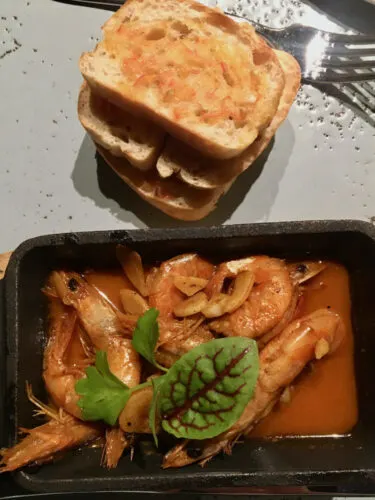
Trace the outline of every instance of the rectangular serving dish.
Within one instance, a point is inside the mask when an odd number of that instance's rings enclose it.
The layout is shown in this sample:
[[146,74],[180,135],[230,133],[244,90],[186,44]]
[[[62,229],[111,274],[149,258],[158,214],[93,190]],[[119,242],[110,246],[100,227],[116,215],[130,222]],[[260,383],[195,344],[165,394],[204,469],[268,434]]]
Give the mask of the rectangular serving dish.
[[202,490],[209,488],[245,486],[249,487],[286,486],[306,486],[312,490],[342,493],[355,493],[375,491],[375,385],[372,380],[375,355],[375,316],[374,295],[375,273],[375,227],[364,222],[348,221],[310,221],[229,226],[215,228],[164,230],[110,231],[44,236],[26,241],[13,254],[2,286],[4,298],[2,302],[5,329],[1,333],[0,384],[0,417],[1,445],[8,445],[15,441],[17,426],[32,427],[37,424],[32,416],[33,408],[26,398],[25,383],[30,382],[37,397],[45,397],[42,379],[42,356],[45,337],[46,301],[40,291],[49,272],[55,268],[112,267],[115,262],[115,246],[119,243],[127,244],[139,252],[146,261],[162,260],[184,252],[198,252],[208,257],[227,259],[250,254],[265,254],[290,259],[333,259],[345,265],[349,272],[352,303],[352,316],[355,338],[356,375],[359,403],[359,421],[350,436],[283,439],[278,441],[250,440],[235,447],[232,456],[216,457],[203,469],[196,465],[174,470],[161,470],[161,455],[144,456],[137,454],[133,462],[124,456],[117,469],[109,471],[100,467],[101,449],[90,448],[66,453],[60,461],[37,468],[27,468],[11,475],[12,481],[28,491],[36,492],[126,490]]

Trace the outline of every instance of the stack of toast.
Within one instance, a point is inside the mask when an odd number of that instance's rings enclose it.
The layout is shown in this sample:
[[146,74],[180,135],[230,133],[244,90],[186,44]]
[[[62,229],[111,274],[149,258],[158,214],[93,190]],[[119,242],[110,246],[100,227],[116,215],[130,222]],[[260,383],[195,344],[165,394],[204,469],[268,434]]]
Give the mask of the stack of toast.
[[216,9],[212,9],[192,0],[128,0],[103,26],[103,39],[94,50],[81,56],[80,69],[84,79],[80,92],[78,106],[79,119],[96,144],[98,152],[120,177],[146,201],[175,218],[185,220],[197,220],[203,218],[214,209],[220,197],[226,193],[238,176],[247,169],[264,150],[287,115],[300,85],[300,67],[290,54],[272,49],[248,23],[238,23]]

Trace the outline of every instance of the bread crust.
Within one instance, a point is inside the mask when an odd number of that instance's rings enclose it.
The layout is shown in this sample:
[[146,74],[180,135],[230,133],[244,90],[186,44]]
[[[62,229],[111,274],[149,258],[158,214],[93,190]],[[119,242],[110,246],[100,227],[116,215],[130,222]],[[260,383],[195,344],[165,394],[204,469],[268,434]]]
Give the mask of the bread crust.
[[128,186],[134,190],[139,196],[152,205],[173,218],[188,221],[194,221],[202,219],[210,213],[215,207],[218,200],[223,193],[223,189],[212,190],[203,192],[190,187],[175,179],[160,180],[155,172],[142,172],[133,168],[125,159],[116,157],[101,147],[97,145],[97,151],[105,161]]
[[93,94],[85,80],[81,86],[78,101],[78,116],[82,125],[95,141],[116,156],[125,157],[134,166],[142,170],[147,170],[154,167],[164,143],[165,137],[164,131],[152,123],[135,117],[106,102],[100,97]]

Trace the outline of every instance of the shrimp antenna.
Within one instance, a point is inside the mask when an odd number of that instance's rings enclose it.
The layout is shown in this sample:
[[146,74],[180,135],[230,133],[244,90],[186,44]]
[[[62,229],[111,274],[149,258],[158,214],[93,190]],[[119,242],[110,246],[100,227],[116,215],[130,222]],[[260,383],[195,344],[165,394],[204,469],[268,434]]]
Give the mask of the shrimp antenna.
[[34,416],[47,416],[54,420],[61,421],[61,417],[58,412],[51,407],[41,402],[33,393],[31,384],[26,381],[26,390],[27,396],[30,402],[37,408],[33,411]]

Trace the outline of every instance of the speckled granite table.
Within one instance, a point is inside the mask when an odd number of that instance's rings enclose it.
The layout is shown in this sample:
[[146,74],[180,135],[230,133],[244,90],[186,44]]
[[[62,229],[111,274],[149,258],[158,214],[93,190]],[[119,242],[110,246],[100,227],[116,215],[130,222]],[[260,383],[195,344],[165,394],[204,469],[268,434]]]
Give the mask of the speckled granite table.
[[[0,0],[0,112],[1,120],[0,211],[1,229],[0,252],[14,248],[24,239],[44,233],[114,228],[161,227],[181,225],[143,202],[104,165],[96,162],[93,145],[80,126],[76,114],[76,101],[81,79],[77,65],[80,53],[94,46],[100,33],[100,26],[110,13],[99,10],[66,5],[48,0]],[[256,221],[327,218],[356,218],[371,220],[375,214],[375,120],[363,115],[349,106],[311,86],[304,86],[287,120],[277,134],[272,148],[237,182],[212,215],[195,225],[239,223]],[[254,0],[249,7],[247,1],[238,1],[244,12],[277,26],[295,20],[334,28],[330,23],[297,0]],[[232,2],[225,0],[218,3],[224,6]]]

